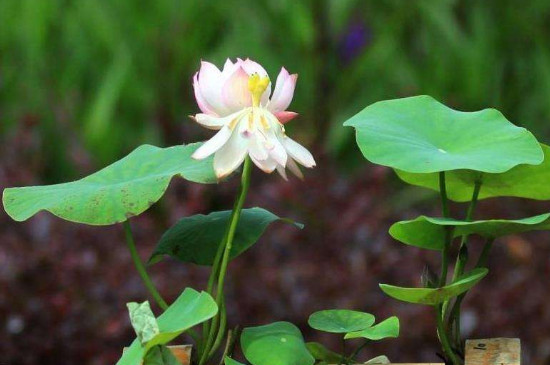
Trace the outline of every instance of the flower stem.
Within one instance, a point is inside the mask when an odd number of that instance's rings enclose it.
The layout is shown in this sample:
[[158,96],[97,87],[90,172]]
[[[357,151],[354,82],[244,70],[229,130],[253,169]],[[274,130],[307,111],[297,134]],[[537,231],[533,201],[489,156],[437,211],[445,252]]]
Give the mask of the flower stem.
[[[230,219],[229,227],[224,241],[223,250],[219,249],[219,252],[222,252],[221,261],[219,261],[219,268],[213,267],[213,277],[218,274],[216,302],[221,311],[222,310],[224,294],[223,292],[226,274],[233,242],[236,231],[246,197],[249,189],[252,164],[248,156],[244,162],[243,172],[241,178],[241,185],[239,193],[234,205]],[[206,341],[199,364],[201,365],[205,363],[213,353],[221,340],[225,331],[225,319],[221,312],[212,320],[206,336]],[[213,291],[214,281],[209,279],[209,289]],[[215,261],[219,260],[218,255]],[[215,340],[220,338],[220,341]]]
[[445,328],[444,323],[444,318],[443,307],[440,303],[440,305],[436,306],[437,328],[438,334],[444,351],[446,355],[453,365],[461,365],[460,359],[456,355],[453,351],[450,344],[448,335]]
[[162,297],[154,285],[143,264],[138,254],[131,228],[130,224],[127,219],[123,224],[127,246],[130,252],[131,257],[134,263],[135,267],[139,274],[145,286],[155,301],[163,311],[168,308],[168,304],[166,302]]

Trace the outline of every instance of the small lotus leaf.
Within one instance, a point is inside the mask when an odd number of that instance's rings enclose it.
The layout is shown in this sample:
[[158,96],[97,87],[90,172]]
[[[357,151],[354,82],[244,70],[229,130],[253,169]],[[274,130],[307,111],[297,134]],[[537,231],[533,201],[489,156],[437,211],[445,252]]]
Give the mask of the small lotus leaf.
[[473,270],[456,281],[446,286],[439,288],[410,288],[400,287],[384,284],[380,284],[380,288],[388,295],[392,298],[406,302],[418,304],[430,305],[434,306],[459,295],[468,290],[480,281],[481,279],[487,275],[488,270],[484,268],[479,268]]
[[344,333],[357,331],[365,329],[371,326],[375,321],[375,317],[371,314],[363,312],[343,309],[332,309],[330,310],[324,310],[313,313],[308,320],[308,324],[313,328],[321,331],[335,333]]

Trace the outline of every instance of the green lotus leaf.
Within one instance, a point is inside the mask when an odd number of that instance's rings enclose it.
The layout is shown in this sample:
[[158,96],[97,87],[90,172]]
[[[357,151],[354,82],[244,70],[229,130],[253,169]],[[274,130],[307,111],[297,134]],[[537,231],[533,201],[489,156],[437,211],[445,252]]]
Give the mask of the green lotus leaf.
[[488,271],[486,268],[478,268],[463,276],[453,283],[440,288],[410,288],[400,287],[384,284],[380,284],[380,288],[389,296],[395,299],[406,302],[417,304],[431,305],[434,306],[459,295],[465,292],[478,283],[481,279],[487,275]]
[[371,326],[375,321],[375,317],[371,314],[364,312],[342,309],[332,309],[330,310],[323,310],[311,314],[308,320],[308,324],[313,328],[321,331],[335,333],[344,333],[357,331],[365,329]]
[[291,323],[287,322],[276,322],[271,324],[255,327],[244,328],[241,337],[241,346],[246,359],[253,365],[313,365],[315,360],[308,350],[304,342],[303,337],[299,329]]
[[395,338],[399,336],[400,326],[399,319],[395,316],[393,316],[373,326],[360,331],[352,332],[346,334],[344,339],[364,338],[370,340],[379,340],[387,338]]
[[[182,261],[202,265],[212,265],[219,246],[225,234],[232,211],[220,211],[205,215],[201,214],[183,218],[164,233],[149,260],[150,265],[160,261],[165,254]],[[236,231],[230,257],[235,258],[256,243],[268,226],[275,221],[280,221],[292,224],[300,229],[304,226],[285,218],[281,218],[264,209],[256,207],[243,210]]]
[[142,360],[149,350],[156,346],[166,344],[190,328],[207,320],[215,316],[218,310],[216,303],[208,293],[204,292],[200,293],[190,288],[186,288],[183,292],[169,308],[161,315],[157,319],[158,327],[160,332],[146,342],[143,346],[138,339],[134,340],[129,348],[125,350],[117,365],[141,365]]
[[344,123],[345,126],[353,126],[356,130],[356,141],[365,158],[374,163],[412,173],[428,173],[464,169],[494,173],[504,172],[520,164],[540,164],[543,160],[543,153],[535,137],[528,130],[513,125],[496,109],[487,109],[475,112],[464,112],[453,110],[429,96],[416,96],[406,98],[383,101],[372,104]]
[[[482,173],[466,170],[450,171],[446,173],[446,190],[448,198],[454,201],[463,202],[470,200],[476,180],[482,181],[478,199],[505,196],[525,198],[539,200],[550,200],[550,147],[541,143],[544,154],[544,162],[538,165],[520,165],[502,173]],[[410,184],[439,191],[439,175],[435,173],[417,174],[396,170],[397,175],[404,181]]]
[[513,220],[495,219],[497,220],[480,220],[470,222],[445,218],[437,218],[421,216],[413,220],[397,222],[391,226],[389,232],[391,236],[397,240],[406,244],[422,248],[436,250],[442,250],[444,246],[445,236],[446,229],[453,229],[452,236],[457,237],[474,234],[487,238],[497,238],[507,235],[530,231],[550,229],[550,213],[549,213],[521,219]]
[[24,221],[40,211],[45,210],[68,221],[93,225],[108,225],[125,221],[130,217],[142,213],[161,198],[174,176],[179,176],[193,182],[206,183],[217,182],[213,169],[212,159],[197,161],[191,158],[192,153],[199,147],[200,143],[188,144],[190,145],[161,148],[149,145],[142,145],[125,157],[101,170],[78,181],[53,185],[4,189],[3,202],[6,211],[15,221]]
[[316,342],[307,342],[306,346],[311,355],[318,361],[323,361],[327,363],[339,363],[342,359],[342,355],[335,352],[326,348],[323,344]]

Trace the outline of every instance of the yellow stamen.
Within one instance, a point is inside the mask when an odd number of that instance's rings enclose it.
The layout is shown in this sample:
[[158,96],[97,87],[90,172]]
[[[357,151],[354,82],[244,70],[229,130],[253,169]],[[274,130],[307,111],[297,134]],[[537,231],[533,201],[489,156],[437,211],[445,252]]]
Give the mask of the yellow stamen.
[[254,75],[249,76],[248,85],[249,90],[252,95],[252,103],[254,107],[260,106],[261,97],[264,92],[270,83],[270,80],[268,76],[262,77],[257,74],[252,74]]
[[239,121],[239,117],[237,117],[233,119],[229,124],[229,128],[230,130],[234,130]]

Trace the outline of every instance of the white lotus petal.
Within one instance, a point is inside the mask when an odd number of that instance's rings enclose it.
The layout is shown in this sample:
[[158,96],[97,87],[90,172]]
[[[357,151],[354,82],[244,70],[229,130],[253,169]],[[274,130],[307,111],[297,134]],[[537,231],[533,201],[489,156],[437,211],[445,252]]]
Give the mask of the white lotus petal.
[[286,136],[282,141],[283,145],[290,156],[299,163],[306,167],[310,168],[316,165],[315,161],[311,153],[304,147],[295,141],[290,138]]
[[277,171],[280,175],[285,181],[288,181],[288,176],[287,178],[286,170],[283,166],[279,165],[277,165]]
[[214,159],[214,169],[218,178],[222,178],[230,174],[242,164],[247,154],[248,148],[248,141],[239,133],[236,130],[231,136],[231,137],[223,147],[216,152]]
[[265,148],[257,135],[253,135],[253,136],[249,138],[249,143],[248,150],[251,157],[257,160],[261,160],[262,161],[268,159],[269,155],[268,151]]
[[277,162],[270,158],[263,160],[258,160],[254,158],[251,155],[251,159],[258,168],[267,173],[272,173],[275,169],[277,166]]
[[278,138],[276,138],[274,134],[268,139],[267,143],[269,143],[272,148],[268,149],[269,151],[269,156],[273,159],[280,165],[286,167],[287,160],[288,156],[287,152],[285,148],[281,143]]
[[202,145],[193,153],[192,158],[200,160],[205,158],[211,155],[220,149],[228,142],[232,134],[232,132],[228,126],[225,126],[217,132],[212,138],[207,141]]
[[300,179],[303,180],[304,178],[304,177],[299,167],[296,163],[292,158],[289,158],[287,162],[287,166],[292,173]]
[[218,130],[228,123],[227,118],[223,118],[217,117],[211,115],[200,113],[192,117],[196,122],[205,127],[209,129],[216,130]]

